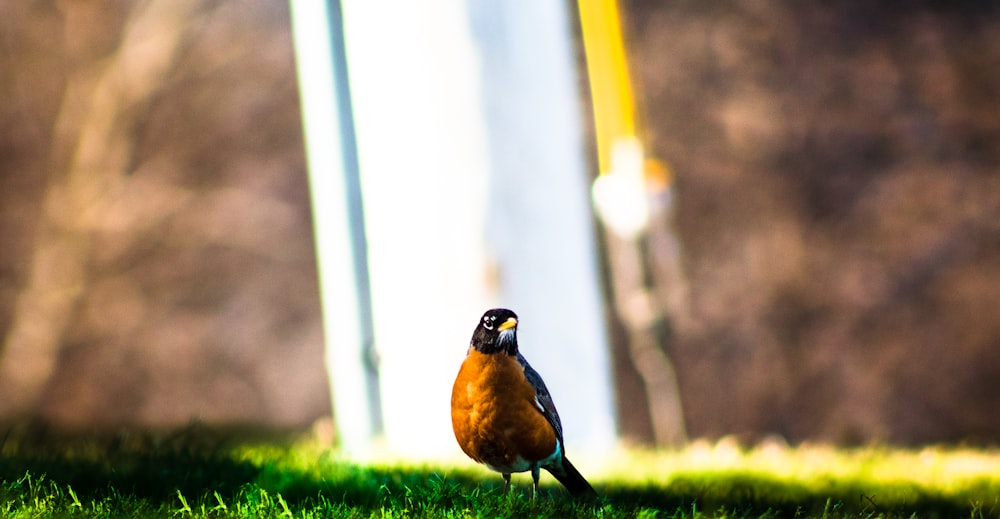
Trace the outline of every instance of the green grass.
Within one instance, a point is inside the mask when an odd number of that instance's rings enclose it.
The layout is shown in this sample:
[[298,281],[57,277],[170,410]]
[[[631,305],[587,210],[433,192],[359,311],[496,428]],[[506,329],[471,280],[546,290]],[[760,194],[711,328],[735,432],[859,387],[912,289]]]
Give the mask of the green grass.
[[547,476],[539,499],[530,501],[530,477],[515,477],[515,492],[504,498],[500,477],[472,464],[421,466],[401,464],[356,465],[339,460],[335,453],[305,441],[282,447],[271,444],[227,445],[220,443],[161,442],[146,438],[128,441],[75,440],[37,444],[6,441],[0,444],[0,518],[105,517],[220,518],[281,517],[309,518],[330,517],[387,518],[541,517],[662,518],[733,517],[1000,517],[1000,451],[948,448],[905,450],[882,448],[839,450],[834,448],[766,446],[744,450],[729,442],[695,444],[679,452],[626,452],[605,463],[583,467],[602,496],[595,502],[574,502]]

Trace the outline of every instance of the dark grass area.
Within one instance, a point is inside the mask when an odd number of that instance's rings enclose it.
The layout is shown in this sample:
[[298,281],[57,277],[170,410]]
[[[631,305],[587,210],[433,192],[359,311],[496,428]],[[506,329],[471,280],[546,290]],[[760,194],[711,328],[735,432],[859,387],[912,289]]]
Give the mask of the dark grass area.
[[601,498],[592,502],[575,502],[546,475],[544,490],[536,501],[530,501],[530,479],[515,477],[515,493],[503,498],[501,479],[474,467],[364,466],[339,461],[331,451],[311,445],[261,442],[252,446],[228,441],[201,442],[196,446],[186,441],[147,437],[131,441],[74,440],[51,443],[7,442],[0,451],[0,515],[8,517],[532,517],[999,517],[996,480],[973,482],[963,494],[938,492],[904,481],[874,484],[863,480],[835,479],[819,484],[770,476],[765,471],[683,470],[639,482],[594,479]]

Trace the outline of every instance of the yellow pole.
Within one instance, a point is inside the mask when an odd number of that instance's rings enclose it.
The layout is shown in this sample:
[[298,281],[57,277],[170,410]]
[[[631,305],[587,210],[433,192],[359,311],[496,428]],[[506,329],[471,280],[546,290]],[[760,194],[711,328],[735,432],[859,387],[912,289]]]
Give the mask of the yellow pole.
[[[655,443],[662,446],[683,444],[686,438],[680,395],[673,364],[659,343],[658,327],[667,317],[662,303],[656,296],[657,286],[648,286],[647,278],[661,272],[680,273],[677,247],[668,247],[664,255],[662,248],[651,248],[652,259],[648,262],[640,243],[642,236],[665,235],[675,243],[668,226],[664,226],[668,196],[657,197],[658,203],[651,206],[650,190],[664,192],[669,189],[669,170],[661,163],[647,158],[638,134],[637,111],[628,65],[617,0],[577,0],[592,98],[599,174],[592,187],[594,206],[609,232],[605,235],[614,302],[617,313],[628,334],[626,342],[634,365],[644,382]],[[669,290],[681,290],[685,285],[679,275],[662,280]],[[651,272],[646,269],[654,262],[658,267]]]
[[618,8],[616,0],[578,0],[578,6],[582,29],[595,123],[599,174],[604,175],[612,171],[612,149],[615,143],[623,139],[636,139],[635,104],[627,62]]

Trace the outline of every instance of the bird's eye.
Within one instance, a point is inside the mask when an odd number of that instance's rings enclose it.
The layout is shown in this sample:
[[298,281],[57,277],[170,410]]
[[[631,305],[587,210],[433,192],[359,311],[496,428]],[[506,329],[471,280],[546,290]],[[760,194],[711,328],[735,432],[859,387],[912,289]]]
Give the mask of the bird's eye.
[[495,319],[496,318],[488,317],[484,317],[483,320],[483,325],[486,329],[491,330],[493,329],[492,323]]

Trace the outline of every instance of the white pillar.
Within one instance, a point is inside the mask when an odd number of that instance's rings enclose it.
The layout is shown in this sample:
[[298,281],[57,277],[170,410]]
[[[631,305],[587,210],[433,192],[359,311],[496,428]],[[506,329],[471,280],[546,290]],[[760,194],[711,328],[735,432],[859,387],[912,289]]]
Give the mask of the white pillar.
[[[416,460],[461,456],[451,431],[449,408],[451,386],[481,312],[493,306],[509,306],[521,316],[519,335],[524,353],[546,380],[563,419],[569,447],[598,451],[613,444],[615,431],[610,374],[590,212],[569,15],[563,2],[464,0],[343,0],[344,30],[363,204],[375,345],[379,355],[379,374],[385,442],[390,451]],[[338,392],[363,389],[356,376],[339,372],[335,361],[332,374],[339,429],[346,417]],[[325,295],[349,282],[322,272]],[[338,245],[319,244],[320,255],[338,255]],[[333,331],[342,316],[328,316]],[[317,240],[329,239],[318,227]],[[317,208],[325,207],[317,194]]]
[[376,344],[379,355],[386,444],[390,452],[412,458],[435,458],[461,455],[451,430],[450,405],[451,387],[480,314],[493,300],[487,279],[484,227],[488,167],[477,56],[471,38],[463,0],[416,2],[408,0],[343,0],[345,27],[365,210]]
[[565,2],[526,0],[474,0],[470,2],[474,33],[481,49],[491,158],[491,208],[486,232],[500,267],[502,301],[520,315],[519,340],[521,351],[545,380],[563,421],[569,452],[601,452],[615,443],[616,431],[609,353],[596,251],[597,247],[589,201],[589,185],[580,110],[582,104],[571,29],[574,22]]
[[370,456],[373,440],[381,431],[381,417],[377,381],[371,362],[371,350],[374,340],[371,322],[365,241],[349,88],[347,83],[339,5],[336,1],[318,0],[294,0],[290,3],[309,175],[326,345],[326,359],[340,444],[351,457],[364,458]]

